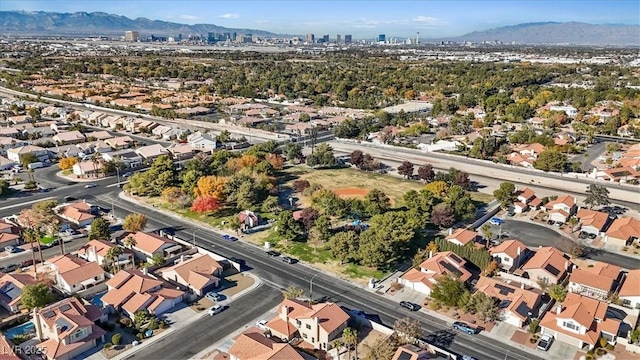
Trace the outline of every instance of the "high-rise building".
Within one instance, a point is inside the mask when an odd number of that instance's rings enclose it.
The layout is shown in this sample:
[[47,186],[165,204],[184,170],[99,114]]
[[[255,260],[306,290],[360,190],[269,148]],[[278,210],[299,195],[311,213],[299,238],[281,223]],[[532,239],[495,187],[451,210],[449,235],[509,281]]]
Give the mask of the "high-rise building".
[[323,35],[323,43],[328,43],[329,41],[329,35],[327,34],[328,35]]
[[137,31],[125,31],[125,41],[134,42],[140,41],[139,40],[139,32]]
[[348,34],[346,36],[345,34],[344,40],[345,44],[351,44],[352,42],[352,35]]
[[378,42],[384,43],[385,41],[386,43],[386,35],[384,34],[379,34],[378,38]]
[[315,43],[315,35],[313,34],[306,34],[305,38],[305,42],[308,43]]
[[216,42],[216,34],[212,32],[209,32],[207,35],[207,43],[211,44]]
[[339,44],[341,43],[341,36],[342,35],[338,34],[336,36],[336,43]]
[[222,34],[224,35],[223,36],[225,41],[228,40],[234,40],[231,38],[231,34],[230,32],[226,32]]

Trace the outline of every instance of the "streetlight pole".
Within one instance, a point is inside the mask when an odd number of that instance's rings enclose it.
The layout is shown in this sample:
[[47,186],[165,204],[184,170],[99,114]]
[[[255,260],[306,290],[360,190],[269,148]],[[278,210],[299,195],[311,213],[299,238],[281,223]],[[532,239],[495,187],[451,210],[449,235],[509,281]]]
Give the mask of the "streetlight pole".
[[192,239],[193,243],[193,246],[195,249],[196,245],[196,239],[195,235],[198,230],[199,229],[194,229],[192,234],[193,240]]
[[117,180],[117,185],[119,189],[121,185],[120,183],[120,179],[119,170],[118,164],[116,164]]
[[313,302],[313,281],[315,277],[319,275],[319,273],[316,273],[310,280],[310,302]]

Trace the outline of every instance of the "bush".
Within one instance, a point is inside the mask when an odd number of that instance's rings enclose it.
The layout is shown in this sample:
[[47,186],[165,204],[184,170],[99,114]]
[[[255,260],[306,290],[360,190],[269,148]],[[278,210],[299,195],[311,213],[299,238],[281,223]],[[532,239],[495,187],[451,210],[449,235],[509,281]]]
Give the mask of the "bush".
[[130,318],[126,318],[124,317],[120,319],[119,318],[119,323],[125,327],[127,327],[131,325],[132,321]]
[[103,349],[110,349],[112,347],[112,343],[106,343],[103,345]]
[[607,353],[606,349],[602,348],[597,348],[595,354],[598,356],[602,356],[606,354]]
[[436,310],[436,311],[440,309],[441,308],[441,304],[439,302],[435,301],[431,301],[429,304],[429,308],[432,310]]
[[159,325],[158,326],[158,321],[156,319],[152,319],[149,324],[148,329],[153,330],[154,330],[158,329]]
[[610,351],[614,350],[614,346],[611,344],[607,344],[606,347],[606,349]]
[[144,334],[142,333],[138,333],[136,336],[137,339],[139,340],[143,340],[144,338]]
[[585,360],[594,360],[594,355],[587,353],[585,356]]
[[112,336],[111,341],[114,345],[120,345],[122,342],[122,335],[119,333],[117,333]]
[[159,326],[160,329],[165,329],[167,325],[164,321],[160,321]]

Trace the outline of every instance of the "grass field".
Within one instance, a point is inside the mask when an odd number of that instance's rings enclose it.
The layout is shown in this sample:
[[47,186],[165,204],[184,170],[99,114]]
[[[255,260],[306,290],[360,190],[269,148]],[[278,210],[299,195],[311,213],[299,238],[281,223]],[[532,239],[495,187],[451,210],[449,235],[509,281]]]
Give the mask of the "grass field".
[[45,236],[41,238],[40,241],[43,244],[48,245],[55,241],[56,239],[55,237],[49,236]]

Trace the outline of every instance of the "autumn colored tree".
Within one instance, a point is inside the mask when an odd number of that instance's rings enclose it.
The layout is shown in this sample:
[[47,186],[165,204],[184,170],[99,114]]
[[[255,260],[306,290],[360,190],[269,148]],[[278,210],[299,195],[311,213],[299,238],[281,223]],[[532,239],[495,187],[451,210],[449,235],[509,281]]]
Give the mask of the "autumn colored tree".
[[246,154],[239,158],[232,158],[227,161],[226,165],[229,170],[236,172],[244,168],[253,167],[259,163],[259,159],[254,155]]
[[314,225],[317,218],[318,219],[320,215],[320,213],[316,209],[309,207],[304,209],[300,212],[300,214],[299,221],[308,232]]
[[265,157],[265,160],[272,166],[274,170],[282,170],[283,168],[284,161],[285,159],[281,156],[277,154],[268,153]]
[[403,161],[401,165],[397,168],[399,174],[406,178],[408,178],[413,175],[414,169],[414,165],[412,162],[408,161]]
[[162,199],[168,202],[168,203],[172,203],[174,202],[183,194],[181,189],[177,187],[170,187],[163,190],[161,195]]
[[78,159],[74,157],[66,157],[61,159],[58,165],[61,170],[66,170],[72,168],[78,161]]
[[295,180],[292,185],[294,191],[298,193],[302,192],[306,189],[310,187],[310,184],[308,180],[301,179],[299,180]]
[[360,168],[362,164],[364,159],[364,155],[362,151],[360,150],[355,150],[351,153],[350,158],[350,162],[351,164],[356,166],[356,167]]
[[422,180],[429,183],[433,181],[435,177],[435,170],[434,172],[433,167],[430,163],[422,166],[421,165],[418,169],[418,177]]
[[449,185],[444,181],[433,181],[425,186],[425,189],[429,191],[438,197],[444,197],[446,196],[449,189]]
[[203,195],[196,198],[192,203],[191,210],[200,213],[209,213],[217,211],[221,208],[220,202],[215,197],[208,195]]
[[442,203],[437,205],[436,205],[432,211],[431,216],[431,220],[434,224],[444,228],[450,227],[452,225],[456,222],[455,214],[452,206],[446,203]]
[[146,215],[137,213],[133,213],[126,216],[123,223],[123,229],[129,232],[137,232],[143,230],[147,223],[148,219]]
[[220,203],[224,202],[225,198],[225,188],[227,184],[229,179],[225,177],[211,176],[205,176],[198,179],[196,186],[194,189],[194,193],[196,197],[206,196],[210,196],[215,198]]

